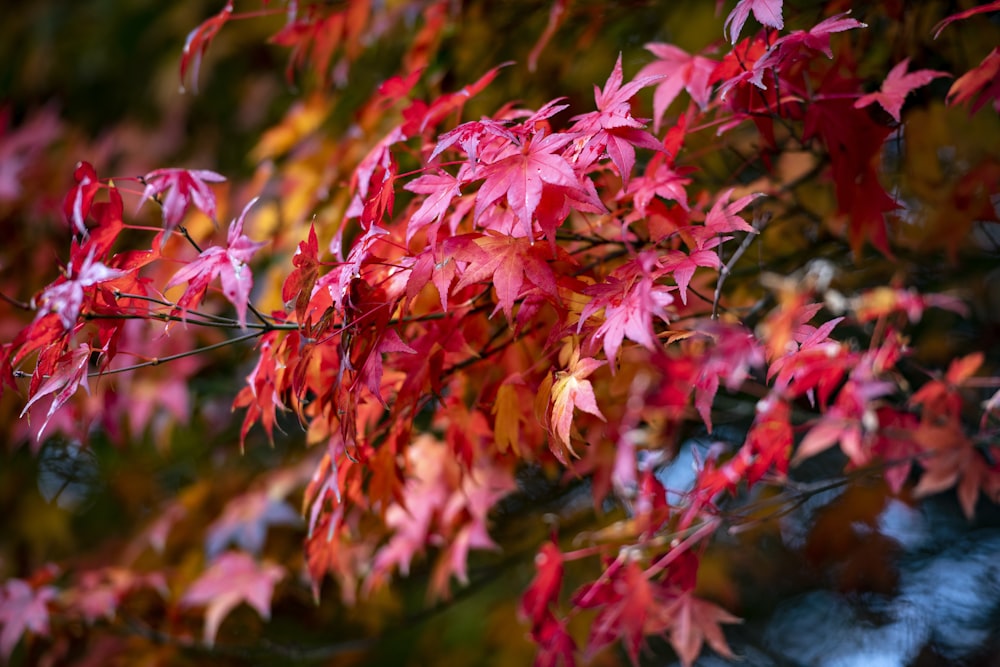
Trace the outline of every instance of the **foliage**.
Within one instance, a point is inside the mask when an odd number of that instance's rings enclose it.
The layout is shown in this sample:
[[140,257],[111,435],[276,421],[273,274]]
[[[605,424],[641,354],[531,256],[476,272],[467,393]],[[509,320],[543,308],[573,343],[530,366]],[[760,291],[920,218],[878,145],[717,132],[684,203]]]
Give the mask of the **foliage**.
[[[264,620],[297,613],[304,594],[341,601],[325,613],[379,634],[379,604],[405,606],[407,574],[423,572],[427,600],[441,605],[520,550],[537,555],[516,609],[540,666],[609,659],[604,647],[617,642],[636,664],[650,636],[664,636],[686,666],[708,645],[731,657],[723,627],[739,619],[705,591],[703,566],[717,539],[758,525],[757,502],[792,488],[799,464],[838,451],[844,481],[881,476],[892,493],[912,498],[953,489],[972,518],[982,495],[999,500],[997,357],[988,339],[990,286],[976,270],[997,256],[997,50],[960,56],[954,45],[978,30],[996,4],[949,15],[933,4],[917,12],[920,35],[903,34],[901,9],[830,4],[819,16],[782,0],[741,0],[715,20],[711,44],[684,48],[661,39],[602,63],[592,102],[533,73],[564,31],[604,28],[600,4],[556,2],[530,48],[514,55],[532,67],[491,62],[455,86],[461,36],[488,7],[424,0],[245,6],[231,1],[188,33],[178,66],[185,87],[210,99],[212,52],[239,23],[268,25],[271,45],[290,50],[285,84],[299,93],[248,153],[254,170],[231,183],[214,169],[149,165],[142,177],[115,175],[93,158],[77,164],[68,193],[49,197],[45,216],[61,215],[60,275],[43,256],[4,255],[9,322],[3,323],[3,399],[24,417],[11,431],[11,458],[26,439],[33,454],[68,442],[73,451],[151,462],[216,457],[215,470],[156,488],[119,488],[130,533],[91,542],[85,555],[0,560],[0,651],[4,660],[65,662],[144,652],[165,663],[178,649],[237,659],[244,654],[223,629],[244,602]],[[43,108],[3,134],[0,202],[11,219],[44,203],[36,178],[49,170],[59,122]],[[716,437],[688,489],[667,488],[662,474],[689,435]],[[483,101],[508,76],[535,79],[538,99]],[[529,510],[534,478],[542,480],[556,524]],[[575,527],[571,496],[583,488],[593,509],[588,528]],[[299,660],[324,659],[342,650],[338,645],[282,654]],[[385,77],[375,86],[361,76],[380,48]],[[223,245],[219,223],[237,208]],[[629,79],[624,64],[640,57],[644,65]],[[23,277],[41,265],[47,285]],[[250,464],[229,458],[238,443]],[[228,403],[242,416],[229,428]],[[301,500],[302,527],[290,504]]]

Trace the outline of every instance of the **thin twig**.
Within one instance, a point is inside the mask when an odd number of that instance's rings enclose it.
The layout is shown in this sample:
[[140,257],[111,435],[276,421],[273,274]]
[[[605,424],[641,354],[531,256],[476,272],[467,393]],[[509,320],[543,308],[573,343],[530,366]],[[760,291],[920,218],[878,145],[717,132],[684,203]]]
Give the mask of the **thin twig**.
[[738,248],[720,270],[713,301],[713,305],[711,318],[714,320],[718,319],[719,303],[724,284],[732,269],[745,252],[749,247],[753,240],[770,219],[771,215],[768,211],[760,215],[755,215],[752,225],[754,230],[753,232],[748,232]]
[[106,370],[87,374],[89,378],[121,373],[125,372],[158,365],[171,361],[220,348],[256,338],[266,333],[266,330],[258,330],[253,332],[217,343],[190,350],[165,357],[155,358],[148,361],[125,367]]

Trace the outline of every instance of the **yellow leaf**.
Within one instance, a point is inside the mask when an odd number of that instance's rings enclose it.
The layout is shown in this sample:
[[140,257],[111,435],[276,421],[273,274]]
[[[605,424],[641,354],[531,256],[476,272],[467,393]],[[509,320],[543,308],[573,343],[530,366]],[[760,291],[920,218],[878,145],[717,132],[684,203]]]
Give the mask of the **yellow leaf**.
[[492,412],[495,416],[494,433],[494,440],[499,451],[503,453],[511,448],[516,455],[521,456],[519,445],[519,425],[523,417],[521,413],[517,390],[514,384],[509,382],[501,385],[498,389]]

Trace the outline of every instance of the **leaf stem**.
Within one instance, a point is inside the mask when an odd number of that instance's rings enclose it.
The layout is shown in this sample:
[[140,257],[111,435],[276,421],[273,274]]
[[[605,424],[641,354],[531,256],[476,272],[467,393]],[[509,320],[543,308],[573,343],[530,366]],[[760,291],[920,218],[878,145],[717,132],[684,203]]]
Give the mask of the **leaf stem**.
[[16,308],[27,311],[31,311],[35,310],[29,303],[20,301],[11,297],[4,293],[0,291],[0,299],[8,303]]

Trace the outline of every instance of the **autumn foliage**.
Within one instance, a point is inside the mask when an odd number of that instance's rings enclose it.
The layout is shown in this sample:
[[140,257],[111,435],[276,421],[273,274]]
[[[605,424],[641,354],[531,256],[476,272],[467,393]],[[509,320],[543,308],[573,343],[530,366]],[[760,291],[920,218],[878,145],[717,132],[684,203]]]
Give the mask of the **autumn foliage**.
[[[579,7],[558,0],[518,63],[490,63],[467,81],[444,78],[449,32],[463,29],[455,2],[244,3],[230,1],[177,44],[184,88],[211,97],[205,70],[216,40],[246,21],[278,22],[269,44],[288,51],[287,86],[299,95],[251,150],[252,173],[235,181],[212,164],[113,174],[85,154],[69,174],[59,210],[64,241],[38,287],[4,278],[8,313],[0,356],[3,398],[21,418],[8,428],[11,447],[38,453],[54,437],[85,449],[102,440],[130,452],[146,441],[167,452],[200,412],[209,421],[238,420],[225,434],[228,453],[289,446],[293,453],[215,497],[217,518],[201,526],[194,518],[209,506],[204,486],[150,501],[131,534],[59,563],[0,561],[0,660],[66,662],[133,640],[207,651],[219,642],[224,621],[243,602],[266,621],[280,600],[302,596],[364,606],[419,569],[426,604],[449,599],[471,582],[476,563],[499,561],[513,547],[495,536],[535,476],[554,494],[585,492],[594,518],[587,530],[531,513],[533,572],[510,614],[535,644],[535,665],[582,665],[616,642],[636,664],[651,636],[664,637],[685,666],[707,647],[731,657],[725,633],[740,611],[699,587],[699,569],[716,538],[767,519],[742,508],[784,489],[804,461],[831,456],[844,475],[882,477],[891,493],[912,499],[954,489],[967,517],[985,500],[1000,501],[998,356],[981,318],[990,298],[961,268],[997,257],[997,79],[997,49],[963,64],[947,47],[977,29],[997,3],[957,12],[922,10],[913,44],[872,49],[900,26],[902,9],[832,3],[821,12],[776,0],[740,0],[717,14],[713,42],[693,53],[662,40],[604,62],[592,96],[537,80],[554,100],[504,99],[483,110],[492,88],[542,58],[586,58],[551,51]],[[350,108],[344,100],[368,52],[403,35],[392,70]],[[668,488],[661,473],[691,436],[708,439],[689,488]],[[31,156],[30,120],[2,135],[4,151]],[[226,386],[203,405],[192,387],[209,374]],[[291,532],[302,548],[274,548],[273,529]]]

